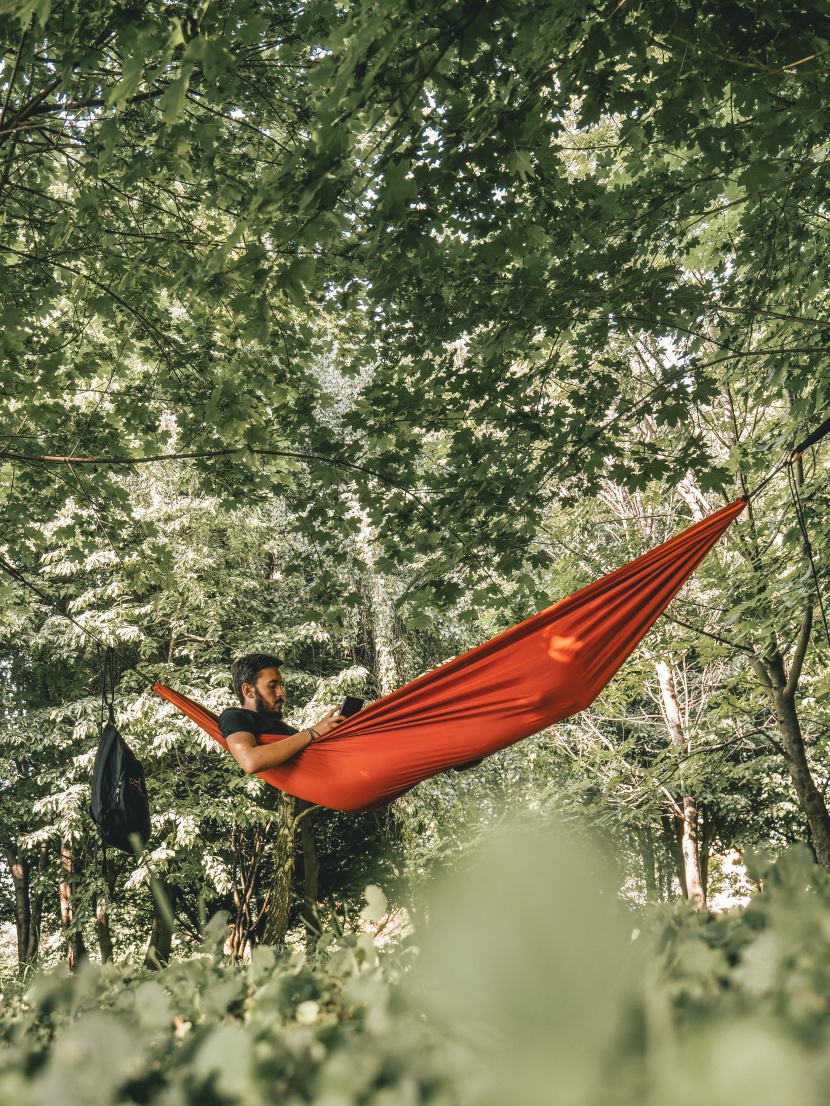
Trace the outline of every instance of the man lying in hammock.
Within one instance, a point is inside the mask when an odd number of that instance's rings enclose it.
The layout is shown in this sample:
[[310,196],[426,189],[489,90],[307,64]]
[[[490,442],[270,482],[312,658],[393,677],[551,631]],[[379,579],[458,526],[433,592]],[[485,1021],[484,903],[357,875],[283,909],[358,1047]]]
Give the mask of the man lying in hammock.
[[[233,687],[241,703],[241,708],[228,708],[219,716],[218,725],[231,753],[246,773],[250,774],[277,767],[334,729],[345,720],[338,715],[338,708],[329,711],[314,726],[298,731],[283,721],[281,713],[285,695],[281,673],[282,659],[270,654],[252,653],[240,657],[232,666]],[[263,745],[256,743],[261,734],[286,735],[285,740]]]

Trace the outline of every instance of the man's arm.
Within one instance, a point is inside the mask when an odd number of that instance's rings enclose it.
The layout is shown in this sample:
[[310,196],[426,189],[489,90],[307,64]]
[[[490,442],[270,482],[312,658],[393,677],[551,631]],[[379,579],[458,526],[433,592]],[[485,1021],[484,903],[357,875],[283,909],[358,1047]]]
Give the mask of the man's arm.
[[[257,744],[255,736],[250,732],[238,731],[228,736],[227,741],[228,749],[247,774],[252,774],[278,766],[308,747],[314,739],[309,730],[303,730],[279,741],[262,745]],[[328,733],[344,720],[338,716],[336,707],[312,728],[320,738]]]
[[228,749],[246,773],[251,774],[276,767],[301,751],[311,743],[311,735],[306,731],[301,731],[280,741],[259,746],[252,732],[238,731],[227,738]]

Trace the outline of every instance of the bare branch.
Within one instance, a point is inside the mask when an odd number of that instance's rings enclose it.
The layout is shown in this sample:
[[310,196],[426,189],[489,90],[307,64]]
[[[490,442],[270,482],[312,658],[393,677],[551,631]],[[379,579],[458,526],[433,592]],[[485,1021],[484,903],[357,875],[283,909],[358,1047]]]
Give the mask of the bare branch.
[[756,655],[754,649],[750,646],[744,646],[716,634],[693,625],[673,615],[666,614],[665,616],[669,621],[684,627],[713,640],[730,648],[741,651],[752,657]]

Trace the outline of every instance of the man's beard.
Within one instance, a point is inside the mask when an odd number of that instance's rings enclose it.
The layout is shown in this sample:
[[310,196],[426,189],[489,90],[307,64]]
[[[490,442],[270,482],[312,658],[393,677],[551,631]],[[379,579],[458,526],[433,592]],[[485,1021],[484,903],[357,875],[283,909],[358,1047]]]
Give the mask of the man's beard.
[[275,710],[267,705],[261,694],[255,686],[254,691],[254,699],[257,712],[269,712],[276,713],[281,716],[281,705]]

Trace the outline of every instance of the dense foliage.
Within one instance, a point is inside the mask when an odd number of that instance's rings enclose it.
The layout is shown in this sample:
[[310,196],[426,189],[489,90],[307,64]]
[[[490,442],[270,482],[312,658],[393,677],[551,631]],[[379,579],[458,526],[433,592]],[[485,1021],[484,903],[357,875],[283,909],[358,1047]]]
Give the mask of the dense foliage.
[[[0,1093],[23,1106],[59,1098],[69,1106],[167,1104],[343,1103],[536,1103],[541,1089],[574,1106],[608,1103],[685,1105],[702,1100],[720,1106],[817,1103],[826,1099],[829,984],[827,969],[830,884],[803,848],[790,851],[773,868],[758,860],[752,873],[765,887],[747,909],[705,919],[688,911],[633,913],[613,901],[614,875],[595,854],[514,831],[484,851],[477,866],[439,893],[431,925],[417,943],[378,952],[370,934],[324,935],[311,957],[258,948],[242,969],[220,955],[225,919],[212,920],[197,955],[150,977],[128,966],[87,967],[74,976],[57,973],[37,977],[21,997],[8,997],[0,1018]],[[367,918],[384,908],[373,888]]]
[[[828,463],[820,448],[787,468],[809,534],[806,538],[783,476],[767,486],[593,710],[468,772],[429,780],[386,813],[349,818],[305,808],[249,779],[145,688],[144,672],[218,708],[230,704],[229,663],[250,648],[285,654],[291,719],[302,725],[347,691],[377,697],[585,583],[754,485],[827,411],[827,4],[523,2],[337,2],[0,0],[0,555],[43,592],[45,600],[5,575],[0,583],[0,832],[7,977],[57,962],[116,961],[130,966],[39,986],[22,1021],[35,1057],[39,1010],[110,1003],[143,1025],[138,994],[123,975],[179,958],[147,995],[146,1048],[162,1021],[171,1081],[144,1085],[144,1097],[199,1094],[211,1072],[190,1067],[193,1036],[174,1046],[165,1002],[204,973],[229,997],[203,1035],[245,1009],[244,974],[258,995],[263,940],[311,947],[323,928],[348,928],[367,882],[382,884],[396,920],[420,927],[432,908],[436,873],[457,868],[486,828],[514,813],[546,825],[595,825],[608,834],[634,900],[707,902],[728,891],[743,848],[804,843],[830,871],[827,746],[830,688],[820,595],[828,583]],[[145,854],[100,867],[86,805],[99,713],[97,642],[120,653],[117,722],[147,765],[155,831]],[[745,995],[737,965],[767,924],[782,942],[790,924],[758,905],[740,922],[702,923],[678,946],[714,965],[719,940],[732,951],[699,986]],[[194,954],[209,916],[226,910],[228,954],[245,969]],[[309,970],[320,995],[333,996],[360,964],[348,954]],[[824,877],[802,873],[781,886],[819,911]],[[743,1011],[722,996],[707,1011],[745,1028]],[[252,1058],[244,1087],[266,1083]],[[286,960],[280,980],[307,971]]]
[[[1,428],[9,496],[5,511],[16,551],[41,546],[36,523],[65,501],[65,490],[36,457],[195,455],[194,467],[238,502],[244,489],[294,487],[297,454],[312,461],[313,498],[298,490],[308,524],[334,541],[342,520],[337,481],[356,472],[359,503],[413,548],[438,554],[429,587],[450,600],[457,594],[449,569],[477,575],[482,559],[515,574],[550,500],[595,489],[602,478],[677,481],[691,465],[706,491],[764,464],[760,454],[826,405],[823,259],[826,251],[826,44],[829,28],[824,4],[628,5],[485,3],[262,5],[255,0],[128,6],[106,2],[5,0],[0,17],[7,50],[2,118],[4,388],[10,403]],[[695,412],[732,391],[737,405],[776,410],[772,422],[741,433],[741,453],[718,465]],[[313,362],[328,349],[348,373],[369,373],[352,408],[338,425],[320,415]],[[124,504],[109,468],[85,467],[94,494]],[[642,419],[679,430],[669,441],[642,439]],[[397,542],[384,541],[386,555],[406,559]]]

